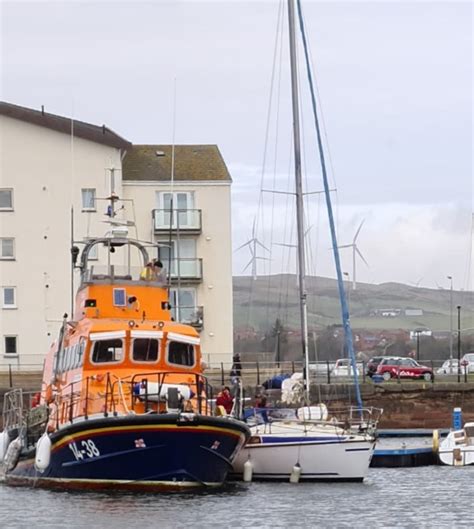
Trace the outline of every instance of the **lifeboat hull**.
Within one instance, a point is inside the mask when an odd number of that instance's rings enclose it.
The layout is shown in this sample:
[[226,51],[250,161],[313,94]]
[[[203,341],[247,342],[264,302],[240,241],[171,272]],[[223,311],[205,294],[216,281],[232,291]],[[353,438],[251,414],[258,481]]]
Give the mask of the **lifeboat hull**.
[[246,425],[231,418],[203,416],[192,414],[155,415],[97,418],[85,420],[65,426],[50,435],[51,441],[50,464],[42,471],[35,467],[35,449],[22,452],[16,466],[5,475],[5,482],[12,485],[31,485],[36,487],[70,489],[111,489],[167,491],[219,486],[223,484],[237,454],[249,437],[249,431]]

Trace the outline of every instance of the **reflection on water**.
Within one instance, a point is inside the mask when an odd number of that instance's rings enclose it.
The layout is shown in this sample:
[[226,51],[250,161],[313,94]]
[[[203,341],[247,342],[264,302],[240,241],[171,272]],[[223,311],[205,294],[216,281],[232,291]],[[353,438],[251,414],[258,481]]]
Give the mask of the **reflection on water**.
[[233,483],[218,491],[177,494],[76,493],[15,488],[0,485],[0,527],[7,529],[59,529],[105,528],[118,529],[190,527],[317,527],[359,528],[366,527],[401,528],[472,527],[472,494],[474,478],[474,467],[457,468],[432,466],[428,467],[400,469],[371,469],[367,480],[362,484],[306,484],[292,485],[288,483]]

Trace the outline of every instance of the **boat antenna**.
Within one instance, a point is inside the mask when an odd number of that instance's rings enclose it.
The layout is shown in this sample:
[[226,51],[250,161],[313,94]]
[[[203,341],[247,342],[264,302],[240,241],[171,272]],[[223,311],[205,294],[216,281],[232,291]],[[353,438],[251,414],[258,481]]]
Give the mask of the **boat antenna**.
[[[70,313],[72,318],[74,313],[74,273],[75,269],[74,250],[76,248],[78,248],[74,246],[74,208],[71,204],[70,217],[70,235],[71,261],[71,274],[70,289],[71,309]],[[77,260],[77,253],[76,258]]]
[[[173,222],[174,190],[175,164],[175,142],[176,120],[176,77],[174,80],[173,107],[173,114],[171,156],[170,201],[170,209],[169,213],[170,217],[169,232],[168,268],[168,299],[170,298],[171,280],[172,273],[171,269],[172,263],[172,247],[173,243],[172,238]],[[179,212],[177,212],[177,239],[176,249],[177,253],[176,258],[177,262],[178,284],[178,301],[179,299],[180,284],[179,245]]]
[[[357,404],[361,414],[363,406],[358,379],[355,354],[354,351],[352,330],[350,323],[350,316],[345,292],[336,232],[329,187],[323,146],[322,141],[317,109],[315,93],[306,37],[300,0],[296,0],[297,4],[299,21],[303,44],[307,74],[311,96],[312,108],[316,131],[325,195],[330,227],[337,279],[345,338],[348,355],[353,369],[356,395]],[[292,4],[294,0],[288,0]]]
[[[72,101],[71,117],[70,124],[70,145],[71,167],[71,207],[70,211],[71,221],[70,219],[71,227],[71,250],[74,244],[74,188],[75,182],[74,143],[74,101]],[[74,305],[74,265],[71,261],[70,293],[70,299],[71,317],[73,317]]]
[[301,327],[302,350],[303,352],[304,364],[303,373],[305,397],[308,404],[310,395],[309,370],[308,333],[307,308],[307,295],[305,281],[305,251],[303,195],[301,168],[301,148],[299,114],[298,85],[298,78],[296,60],[296,46],[295,29],[294,0],[288,0],[289,34],[292,96],[293,120],[294,161],[295,167],[295,182],[297,229],[297,237],[299,288]]

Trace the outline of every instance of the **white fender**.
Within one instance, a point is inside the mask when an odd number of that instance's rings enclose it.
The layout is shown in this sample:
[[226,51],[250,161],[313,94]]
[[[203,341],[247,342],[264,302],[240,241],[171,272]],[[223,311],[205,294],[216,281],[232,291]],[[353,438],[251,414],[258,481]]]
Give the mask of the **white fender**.
[[40,471],[44,471],[49,466],[51,457],[51,441],[49,435],[45,432],[40,438],[37,443],[36,447],[35,464],[36,469]]
[[[187,386],[183,384],[170,384],[164,383],[160,385],[155,382],[148,382],[146,392],[144,387],[140,387],[140,397],[144,398],[146,393],[148,393],[148,401],[157,401],[166,398],[168,393],[168,388],[176,388],[181,396],[185,400],[189,400],[191,397],[191,389]],[[160,392],[158,396],[158,390],[160,387]]]
[[3,430],[0,434],[0,463],[3,463],[5,455],[6,454],[9,443],[9,437],[7,432]]
[[250,482],[252,481],[253,467],[252,463],[249,458],[244,464],[243,467],[243,481],[246,482]]
[[301,475],[301,467],[299,463],[295,463],[297,464],[294,466],[290,475],[290,483],[299,483],[299,482]]
[[7,449],[4,460],[5,467],[7,472],[12,470],[15,468],[19,458],[22,447],[22,443],[20,437],[17,437],[10,443]]
[[321,421],[326,421],[328,417],[328,411],[326,405],[322,403],[315,406],[308,406],[302,407],[298,409],[297,414],[299,420],[304,421],[310,420]]

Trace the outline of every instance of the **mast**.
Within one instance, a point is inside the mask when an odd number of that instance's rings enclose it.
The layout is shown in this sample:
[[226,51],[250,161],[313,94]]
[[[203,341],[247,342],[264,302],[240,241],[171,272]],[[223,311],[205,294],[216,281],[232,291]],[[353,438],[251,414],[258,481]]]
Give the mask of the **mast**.
[[[298,5],[298,13],[303,42],[307,72],[312,101],[313,115],[315,123],[317,140],[323,179],[324,188],[334,256],[339,294],[341,305],[342,318],[348,355],[353,370],[357,404],[362,418],[362,410],[363,404],[358,380],[356,360],[355,356],[349,310],[345,292],[339,253],[336,231],[332,206],[324,153],[318,117],[315,94],[311,72],[303,20],[302,16],[300,0],[296,0]],[[355,267],[354,269],[354,281],[355,279]],[[354,250],[354,260],[355,258],[355,248]]]
[[296,57],[295,20],[294,0],[288,0],[289,39],[290,51],[291,80],[292,98],[293,126],[295,171],[295,187],[296,201],[298,266],[300,307],[302,348],[304,360],[304,374],[305,397],[309,404],[309,363],[308,340],[307,303],[307,296],[305,282],[304,212],[301,167],[301,149],[299,115],[298,84]]

